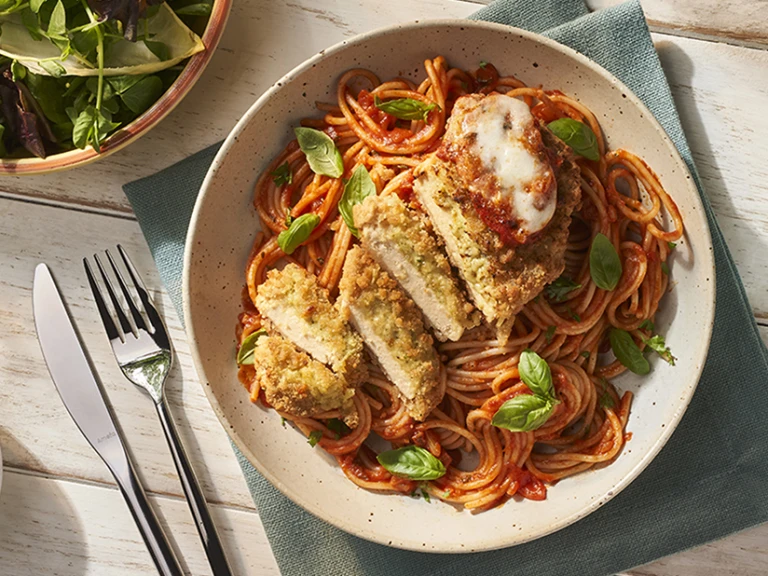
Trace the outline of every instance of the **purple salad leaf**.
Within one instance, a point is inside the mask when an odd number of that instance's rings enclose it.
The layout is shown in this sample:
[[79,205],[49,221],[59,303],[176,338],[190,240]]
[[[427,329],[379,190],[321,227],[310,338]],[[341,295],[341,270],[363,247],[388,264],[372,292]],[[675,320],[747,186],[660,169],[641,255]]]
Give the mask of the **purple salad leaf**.
[[124,38],[129,41],[136,42],[138,23],[139,19],[143,16],[148,6],[161,4],[164,0],[87,0],[88,4],[93,11],[98,15],[100,20],[114,20],[122,22]]

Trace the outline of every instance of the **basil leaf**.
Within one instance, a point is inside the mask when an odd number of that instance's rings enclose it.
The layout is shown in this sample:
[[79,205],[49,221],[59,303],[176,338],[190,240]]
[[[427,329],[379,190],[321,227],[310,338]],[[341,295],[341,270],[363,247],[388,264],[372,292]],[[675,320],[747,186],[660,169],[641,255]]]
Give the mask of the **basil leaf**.
[[156,76],[146,76],[136,83],[122,92],[120,97],[124,105],[135,114],[140,114],[146,110],[159,99],[163,92],[163,84],[161,79]]
[[549,299],[555,302],[562,302],[570,292],[576,289],[581,288],[581,284],[578,284],[569,278],[561,276],[546,287],[545,292]]
[[552,340],[554,336],[556,328],[555,326],[548,326],[544,334],[545,338],[547,344],[551,343]]
[[47,34],[52,37],[66,38],[67,31],[66,30],[66,11],[62,0],[58,0],[58,1],[51,14],[48,25]]
[[315,447],[322,438],[323,436],[322,431],[318,430],[313,430],[308,437],[308,442],[311,447]]
[[644,375],[650,373],[650,366],[632,337],[628,332],[617,328],[612,328],[609,334],[609,338],[612,350],[619,362],[633,372],[640,375]]
[[670,272],[667,262],[662,262],[661,265],[661,269],[664,274],[668,276],[669,276]]
[[237,354],[236,360],[238,365],[254,365],[254,351],[256,343],[260,337],[266,335],[266,331],[264,329],[260,329],[248,335],[241,344]]
[[307,240],[320,221],[320,217],[315,214],[308,213],[300,216],[293,220],[289,228],[281,232],[278,236],[278,246],[288,255],[292,254],[303,242]]
[[554,134],[566,144],[576,153],[590,160],[596,161],[599,160],[599,150],[596,136],[590,127],[586,124],[570,118],[562,118],[549,123],[547,126]]
[[286,162],[270,173],[273,177],[273,182],[278,186],[286,184],[290,185],[292,183],[293,175],[289,164],[286,160]]
[[345,423],[337,418],[333,418],[328,421],[326,425],[329,429],[335,433],[337,440],[344,436],[348,434],[351,430]]
[[613,290],[617,285],[621,277],[622,271],[622,265],[618,253],[610,240],[603,233],[598,233],[595,237],[592,244],[589,257],[590,267],[590,272],[593,282],[600,288],[606,290]]
[[385,101],[380,100],[376,95],[374,101],[376,107],[380,110],[397,118],[403,120],[427,120],[429,112],[437,108],[437,104],[433,103],[427,104],[419,100],[408,98],[402,98],[393,100]]
[[338,209],[348,227],[354,236],[359,237],[359,233],[354,224],[353,213],[353,206],[359,204],[368,196],[376,195],[376,188],[366,168],[362,164],[357,166],[348,182],[346,183],[343,194],[338,204]]
[[401,448],[384,452],[377,456],[377,460],[387,471],[396,476],[419,481],[434,480],[443,476],[447,471],[442,462],[425,449],[414,445],[409,445]]
[[334,178],[338,178],[343,174],[344,168],[342,156],[332,139],[324,132],[310,128],[301,127],[293,129],[300,147],[305,155],[310,167],[315,174],[325,175]]
[[670,251],[674,249],[677,245],[677,243],[670,241],[668,241],[667,244]]
[[45,0],[30,0],[29,3],[29,7],[32,12],[37,13],[38,13],[43,4],[47,1]]
[[672,354],[670,350],[666,345],[664,337],[660,335],[655,335],[650,338],[642,338],[645,345],[658,353],[661,357],[663,359],[671,365],[675,365],[676,358]]
[[543,397],[545,399],[554,400],[554,390],[551,372],[547,362],[534,351],[527,349],[522,352],[520,356],[518,367],[520,378],[535,395]]
[[586,359],[589,359],[590,357],[590,352],[585,350],[580,353],[580,355]]
[[37,63],[42,68],[51,76],[58,78],[64,75],[66,71],[64,67],[60,63],[55,60],[42,60]]
[[545,398],[538,396],[526,394],[520,394],[504,403],[494,415],[491,423],[495,426],[514,432],[526,432],[538,429],[549,419],[554,409],[554,404]]

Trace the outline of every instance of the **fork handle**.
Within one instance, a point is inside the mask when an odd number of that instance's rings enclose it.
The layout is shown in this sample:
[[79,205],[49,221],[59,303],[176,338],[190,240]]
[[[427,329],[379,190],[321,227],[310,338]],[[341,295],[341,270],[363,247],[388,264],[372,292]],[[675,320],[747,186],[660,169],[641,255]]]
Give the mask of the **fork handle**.
[[116,466],[109,465],[157,569],[161,576],[184,576],[184,572],[180,566],[177,557],[166,536],[151,506],[130,460],[127,456]]
[[201,539],[214,576],[233,576],[228,564],[217,532],[201,489],[181,443],[166,401],[163,399],[155,405],[187,500]]

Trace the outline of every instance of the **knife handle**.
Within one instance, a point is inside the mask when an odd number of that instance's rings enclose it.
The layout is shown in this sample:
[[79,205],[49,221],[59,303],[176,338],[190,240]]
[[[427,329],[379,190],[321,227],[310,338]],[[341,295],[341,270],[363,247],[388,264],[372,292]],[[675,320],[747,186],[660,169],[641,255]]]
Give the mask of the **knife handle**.
[[133,467],[126,454],[125,462],[117,469],[110,467],[158,571],[161,576],[184,576],[184,573],[172,548],[151,506]]
[[214,576],[232,576],[221,542],[207,506],[205,498],[179,438],[168,407],[164,399],[155,405],[191,512],[193,516],[211,568]]

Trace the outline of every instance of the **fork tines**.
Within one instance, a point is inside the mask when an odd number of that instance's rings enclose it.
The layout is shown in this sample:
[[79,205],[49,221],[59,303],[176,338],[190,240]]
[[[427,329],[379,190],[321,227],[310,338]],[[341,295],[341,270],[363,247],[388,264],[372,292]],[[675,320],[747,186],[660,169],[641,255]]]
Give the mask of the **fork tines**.
[[128,314],[122,305],[111,280],[98,254],[94,254],[94,259],[113,309],[117,318],[117,324],[106,302],[102,290],[87,258],[83,259],[86,274],[100,315],[110,340],[118,339],[124,343],[126,337],[130,334],[137,338],[142,330],[153,334],[158,331],[158,327],[162,327],[162,321],[134,265],[122,247],[117,244],[117,249],[130,279],[132,285],[139,297],[140,304],[148,320],[147,324],[128,287],[120,269],[113,258],[109,250],[105,251],[107,259],[128,308]]

